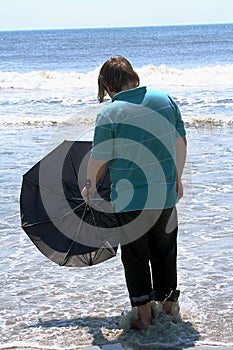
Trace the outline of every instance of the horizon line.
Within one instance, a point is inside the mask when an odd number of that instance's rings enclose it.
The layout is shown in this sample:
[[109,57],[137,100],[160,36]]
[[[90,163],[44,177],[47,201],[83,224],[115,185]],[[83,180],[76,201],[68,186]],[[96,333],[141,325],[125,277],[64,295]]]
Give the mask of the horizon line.
[[0,29],[0,32],[13,32],[20,31],[33,31],[60,30],[72,30],[93,29],[110,29],[131,28],[137,28],[158,27],[163,27],[184,26],[188,26],[209,25],[226,25],[233,24],[233,22],[204,22],[202,23],[196,23],[168,24],[162,24],[142,25],[125,25],[119,26],[121,25],[109,26],[97,26],[69,27],[46,27],[48,28],[40,27],[36,28],[8,29]]

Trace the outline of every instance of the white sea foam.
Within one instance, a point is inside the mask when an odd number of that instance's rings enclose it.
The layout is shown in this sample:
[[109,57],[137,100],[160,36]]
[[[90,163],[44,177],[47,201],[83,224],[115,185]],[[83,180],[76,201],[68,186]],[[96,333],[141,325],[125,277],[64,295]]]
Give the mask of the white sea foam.
[[[168,86],[172,84],[173,86],[212,87],[210,86],[232,87],[233,75],[233,64],[224,65],[205,66],[187,69],[179,69],[170,67],[163,65],[158,66],[150,65],[146,65],[136,69],[141,78],[141,83],[154,86],[156,84]],[[84,73],[73,71],[68,72],[56,71],[35,71],[23,73],[15,72],[0,72],[0,89],[48,89],[71,88],[82,88],[95,86],[96,84],[99,68],[95,69],[95,70]]]
[[91,71],[85,74],[73,71],[71,72],[47,71],[35,71],[23,73],[15,72],[0,72],[0,89],[27,89],[31,90],[36,89],[48,89],[71,88],[78,88],[89,87],[96,79],[98,73],[96,69],[95,71]]
[[223,87],[232,87],[233,75],[233,65],[226,65],[204,66],[194,68],[184,69],[180,69],[164,66],[166,65],[155,66],[151,65],[147,65],[137,70],[141,77],[142,82],[148,85],[152,85],[159,84],[167,86],[175,85],[173,86],[196,87],[207,87],[209,88],[214,86]]
[[[94,124],[97,113],[102,109],[103,105],[99,105],[97,101],[97,82],[99,68],[88,73],[53,71],[35,71],[22,73],[16,72],[0,72],[0,125],[49,125],[69,123],[80,124]],[[233,77],[233,65],[226,65],[206,66],[187,69],[178,69],[162,65],[158,66],[148,65],[136,69],[141,79],[141,85],[145,85],[150,88],[168,91],[177,101],[181,109],[184,121],[188,124],[233,124],[233,89],[232,85]]]

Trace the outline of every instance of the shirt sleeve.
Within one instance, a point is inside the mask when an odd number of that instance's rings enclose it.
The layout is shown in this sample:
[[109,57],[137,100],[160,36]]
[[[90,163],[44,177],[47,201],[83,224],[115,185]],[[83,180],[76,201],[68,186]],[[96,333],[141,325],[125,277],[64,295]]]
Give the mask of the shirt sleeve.
[[169,98],[171,102],[173,109],[175,113],[176,119],[176,123],[175,128],[176,126],[177,136],[175,137],[182,137],[186,135],[186,133],[180,110],[178,106],[174,100],[170,95]]
[[101,114],[97,116],[97,118],[95,128],[91,154],[94,159],[101,160],[111,160],[113,157],[114,134],[113,125],[105,118],[104,118]]

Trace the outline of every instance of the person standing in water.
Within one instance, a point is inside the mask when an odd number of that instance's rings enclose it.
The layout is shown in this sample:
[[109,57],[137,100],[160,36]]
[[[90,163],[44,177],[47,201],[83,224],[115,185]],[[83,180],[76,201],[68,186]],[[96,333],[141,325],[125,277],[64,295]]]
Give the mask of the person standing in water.
[[120,55],[109,59],[101,67],[98,78],[98,101],[103,103],[106,93],[112,99],[112,103],[108,104],[97,117],[91,154],[88,164],[86,177],[89,185],[83,188],[82,195],[85,201],[89,203],[96,192],[96,184],[108,166],[110,171],[111,187],[111,199],[122,230],[121,243],[121,257],[124,268],[126,283],[132,307],[138,306],[138,318],[131,327],[138,329],[146,329],[152,324],[151,300],[161,301],[164,312],[171,313],[172,304],[177,301],[180,293],[177,289],[177,240],[178,224],[176,208],[177,201],[183,196],[183,188],[181,179],[186,157],[186,133],[179,109],[172,97],[167,93],[155,90],[148,90],[145,86],[139,87],[139,77],[128,60]]

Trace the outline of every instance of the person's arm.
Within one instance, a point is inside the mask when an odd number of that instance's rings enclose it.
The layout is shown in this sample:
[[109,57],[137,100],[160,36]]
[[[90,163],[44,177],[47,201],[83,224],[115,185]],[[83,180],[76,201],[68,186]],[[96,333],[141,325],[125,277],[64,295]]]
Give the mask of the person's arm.
[[183,194],[183,187],[181,179],[183,171],[185,165],[187,150],[187,141],[185,136],[181,137],[178,137],[176,140],[176,157],[177,177],[177,189],[178,199],[182,198]]
[[99,180],[104,173],[106,169],[108,161],[104,160],[98,160],[91,157],[90,157],[87,168],[86,179],[87,179],[89,183],[89,187],[88,189],[86,185],[81,192],[81,194],[86,203],[89,203],[91,199],[94,195],[96,189],[96,185]]

